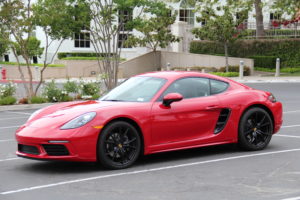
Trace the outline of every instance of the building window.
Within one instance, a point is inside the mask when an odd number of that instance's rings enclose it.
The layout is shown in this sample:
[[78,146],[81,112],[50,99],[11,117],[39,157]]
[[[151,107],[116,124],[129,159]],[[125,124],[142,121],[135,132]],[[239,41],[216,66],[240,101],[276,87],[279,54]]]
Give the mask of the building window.
[[36,64],[38,63],[38,57],[37,56],[33,56],[32,59],[33,59],[33,63]]
[[79,33],[75,33],[74,42],[74,46],[77,48],[90,48],[90,33],[88,32],[83,32]]
[[129,46],[124,44],[124,43],[127,39],[130,35],[131,37],[131,34],[127,34],[121,33],[119,34],[118,43],[118,48],[131,48],[133,47],[129,45]]
[[186,0],[182,0],[180,4],[179,17],[179,21],[182,21],[186,22],[191,25],[194,25],[195,18],[194,11],[194,7],[190,2]]
[[194,25],[194,19],[195,19],[193,10],[185,9],[180,9],[179,14],[179,21],[183,21],[186,22],[191,25]]
[[9,62],[9,55],[4,55],[4,60],[5,62]]
[[276,20],[280,20],[281,18],[281,14],[277,13],[270,13],[270,19],[271,21]]
[[132,31],[133,29],[132,27],[128,26],[126,26],[127,23],[133,19],[133,10],[119,10],[119,15],[118,20],[121,26],[120,28],[122,28],[119,30],[124,31]]

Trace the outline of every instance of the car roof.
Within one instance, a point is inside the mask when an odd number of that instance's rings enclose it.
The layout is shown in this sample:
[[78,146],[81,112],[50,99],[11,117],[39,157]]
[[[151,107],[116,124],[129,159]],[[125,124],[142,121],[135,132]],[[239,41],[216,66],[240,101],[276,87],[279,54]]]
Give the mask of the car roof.
[[214,79],[222,81],[229,83],[231,83],[231,85],[240,88],[245,88],[250,89],[250,87],[227,78],[218,76],[212,74],[206,73],[197,72],[193,71],[158,71],[154,72],[150,72],[137,75],[138,76],[147,76],[161,78],[168,79],[166,80],[172,81],[176,80],[180,78],[191,77],[200,77]]
[[199,77],[215,79],[224,81],[229,82],[232,80],[225,78],[214,75],[206,73],[203,73],[191,71],[158,71],[156,72],[152,72],[136,75],[139,76],[148,76],[160,78],[164,78],[170,80],[174,80],[179,78],[190,77]]

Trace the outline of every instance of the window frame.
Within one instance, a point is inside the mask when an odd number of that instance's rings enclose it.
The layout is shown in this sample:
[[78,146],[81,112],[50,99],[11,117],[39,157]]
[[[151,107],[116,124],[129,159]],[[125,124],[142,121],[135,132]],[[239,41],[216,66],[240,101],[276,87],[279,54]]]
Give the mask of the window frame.
[[[208,79],[209,89],[209,94],[207,96],[203,96],[187,98],[183,98],[183,100],[188,99],[192,99],[199,98],[208,97],[221,94],[227,91],[230,87],[230,83],[222,80],[212,78],[204,77],[192,76],[190,77],[184,77],[174,80],[167,88],[163,90],[157,99],[156,102],[162,102],[163,100],[164,95],[163,97],[163,95],[175,82],[183,79],[192,78],[197,78]],[[212,94],[211,89],[211,80],[213,80],[221,82],[228,84],[227,85],[226,89],[221,92],[216,94]]]
[[[83,30],[78,33],[74,33],[74,48],[91,48],[91,33],[88,31]],[[88,34],[89,39],[86,39],[86,35]],[[81,42],[85,43],[83,44],[85,45],[81,46]],[[82,38],[81,39],[81,35],[82,33],[84,37]],[[78,46],[76,46],[76,42],[78,42]],[[76,35],[78,35],[78,38],[76,38]],[[87,44],[89,45],[86,45]]]

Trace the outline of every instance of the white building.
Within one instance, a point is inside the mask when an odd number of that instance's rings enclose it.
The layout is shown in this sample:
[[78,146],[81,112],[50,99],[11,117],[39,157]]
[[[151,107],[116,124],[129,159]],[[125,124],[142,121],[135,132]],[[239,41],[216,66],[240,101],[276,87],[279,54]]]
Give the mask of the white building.
[[[171,27],[172,33],[183,38],[180,43],[176,43],[169,46],[166,50],[173,51],[184,52],[188,52],[189,46],[190,41],[194,39],[193,35],[189,32],[191,28],[201,26],[203,22],[197,22],[196,19],[197,13],[194,12],[194,8],[186,4],[186,0],[182,0],[177,3],[168,3],[171,8],[178,13],[176,21]],[[79,34],[74,34],[74,40],[65,40],[60,48],[58,52],[72,52],[89,53],[94,52],[94,50],[90,40],[89,39],[89,32],[83,32]],[[143,54],[151,50],[144,47],[135,47],[133,48],[123,48],[121,57],[128,59]],[[265,24],[268,24],[264,27],[268,28],[269,22],[277,17],[268,7],[265,7],[263,11]],[[41,41],[41,47],[45,46],[45,39],[43,30],[40,28],[38,26],[35,32],[35,36]],[[255,29],[255,25],[254,10],[249,14],[248,23],[248,28]],[[9,54],[1,58],[5,61],[15,62],[16,60],[13,54]],[[57,48],[54,46],[59,44],[59,41],[54,41],[54,45],[49,49],[49,53],[48,58],[52,56]],[[39,63],[43,60],[44,54],[41,58],[33,58],[33,63]],[[265,0],[270,6],[273,0]],[[134,29],[130,34],[139,34]],[[136,15],[135,11],[133,11],[133,17]]]

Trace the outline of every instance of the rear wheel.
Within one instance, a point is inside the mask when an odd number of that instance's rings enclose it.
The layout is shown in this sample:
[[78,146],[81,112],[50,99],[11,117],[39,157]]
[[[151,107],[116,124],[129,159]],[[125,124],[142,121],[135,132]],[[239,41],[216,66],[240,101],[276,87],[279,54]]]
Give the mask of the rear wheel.
[[139,155],[141,148],[141,140],[138,132],[135,127],[128,123],[123,121],[116,121],[106,126],[100,135],[98,143],[98,160],[105,168],[114,169],[121,169],[126,168],[130,166],[135,162]]
[[268,112],[261,108],[256,107],[250,109],[245,112],[240,121],[239,128],[238,142],[240,147],[246,150],[260,150],[265,148],[269,143],[272,137],[273,131],[273,123],[271,118]]

